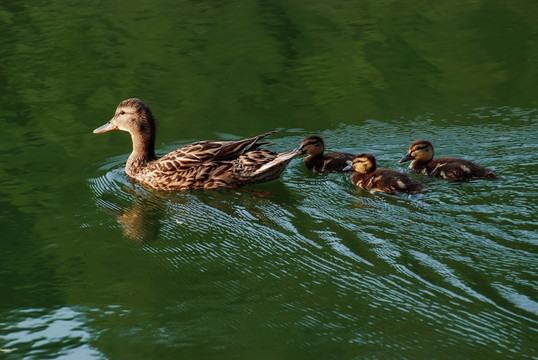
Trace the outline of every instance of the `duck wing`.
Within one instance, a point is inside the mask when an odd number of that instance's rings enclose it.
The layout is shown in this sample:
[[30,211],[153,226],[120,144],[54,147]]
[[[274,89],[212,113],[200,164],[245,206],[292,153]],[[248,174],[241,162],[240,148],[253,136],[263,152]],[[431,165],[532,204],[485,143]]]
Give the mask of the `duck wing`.
[[302,154],[302,150],[298,149],[294,149],[280,154],[264,149],[257,149],[240,156],[238,159],[234,161],[233,176],[236,184],[254,184],[274,180],[278,178],[285,169],[291,160],[295,157]]
[[219,144],[220,147],[215,154],[214,160],[229,160],[234,159],[247,152],[248,151],[256,149],[263,145],[269,144],[267,142],[259,143],[258,144],[258,140],[278,132],[278,130],[274,130],[248,139],[232,141],[218,142],[212,142]]
[[212,162],[227,161],[235,159],[249,151],[257,148],[265,143],[257,143],[257,141],[278,131],[274,130],[251,138],[232,141],[218,141],[210,140],[197,142],[190,144],[184,146],[167,154],[155,161],[153,165],[161,171],[168,172],[184,171],[194,166],[198,166]]

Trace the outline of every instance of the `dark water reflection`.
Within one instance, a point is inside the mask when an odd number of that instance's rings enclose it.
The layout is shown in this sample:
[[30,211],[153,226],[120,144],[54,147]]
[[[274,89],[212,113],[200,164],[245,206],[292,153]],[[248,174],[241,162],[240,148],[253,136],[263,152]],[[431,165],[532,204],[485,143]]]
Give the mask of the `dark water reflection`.
[[[538,50],[535,2],[522,0],[508,3],[473,1],[429,4],[393,2],[228,2],[158,1],[151,5],[116,2],[79,4],[5,2],[0,5],[0,57],[0,118],[4,127],[0,149],[0,220],[2,224],[0,354],[7,359],[86,358],[392,358],[534,358],[538,352],[537,225],[537,127],[536,86]],[[435,143],[437,155],[467,157],[498,171],[499,179],[456,183],[420,178],[431,187],[423,194],[408,196],[373,194],[353,187],[346,174],[308,174],[300,160],[294,160],[280,180],[248,188],[274,194],[267,196],[235,190],[165,193],[148,190],[128,180],[122,170],[131,142],[126,134],[91,135],[91,130],[110,118],[119,100],[138,95],[150,104],[159,121],[158,152],[162,154],[194,140],[239,138],[278,128],[283,130],[272,138],[274,150],[293,149],[307,133],[322,134],[330,150],[374,153],[382,167],[409,171],[397,163],[413,140],[427,137]]]

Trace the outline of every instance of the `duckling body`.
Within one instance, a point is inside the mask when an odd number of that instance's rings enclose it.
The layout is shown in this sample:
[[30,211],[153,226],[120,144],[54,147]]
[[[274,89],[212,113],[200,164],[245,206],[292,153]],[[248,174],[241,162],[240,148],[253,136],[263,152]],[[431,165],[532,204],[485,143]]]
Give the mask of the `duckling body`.
[[384,192],[389,194],[410,193],[418,192],[427,189],[427,186],[408,175],[400,172],[388,169],[377,169],[376,159],[372,154],[362,153],[354,157],[352,166],[353,172],[350,178],[353,183],[358,186],[367,190]]
[[118,105],[114,116],[110,122],[94,130],[94,134],[115,130],[121,130],[130,132],[133,144],[133,150],[126,163],[125,171],[128,176],[143,184],[159,190],[213,189],[220,188],[230,188],[274,180],[278,178],[292,159],[303,152],[297,148],[280,154],[258,147],[264,144],[258,140],[277,132],[273,131],[250,138],[233,141],[200,141],[182,147],[159,158],[155,156],[155,139],[156,131],[155,120],[149,107],[140,100],[134,98],[125,100]]
[[304,160],[305,167],[313,172],[329,172],[334,171],[341,172],[351,164],[355,155],[353,154],[340,152],[324,153],[325,149],[324,141],[322,137],[317,135],[311,135],[304,138],[301,143],[300,149],[308,155]]
[[398,163],[403,163],[413,159],[409,167],[415,173],[432,177],[436,177],[450,180],[461,181],[477,178],[494,178],[496,173],[492,170],[465,159],[445,157],[433,160],[434,150],[432,143],[427,140],[417,140],[410,145],[408,153]]

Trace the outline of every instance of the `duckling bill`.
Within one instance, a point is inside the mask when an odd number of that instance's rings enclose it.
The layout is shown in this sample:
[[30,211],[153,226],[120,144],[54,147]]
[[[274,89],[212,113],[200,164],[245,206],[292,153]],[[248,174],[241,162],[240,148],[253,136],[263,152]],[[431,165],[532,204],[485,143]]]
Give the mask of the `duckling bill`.
[[477,178],[494,178],[496,173],[492,170],[465,159],[444,157],[433,160],[434,150],[432,143],[427,140],[417,140],[410,145],[408,153],[399,161],[399,164],[412,160],[409,168],[415,173],[432,177],[436,177],[450,180],[461,181]]
[[97,134],[115,130],[121,130],[130,133],[133,145],[133,150],[126,163],[125,171],[128,176],[141,183],[158,190],[214,189],[219,188],[233,188],[246,185],[271,181],[278,178],[292,159],[303,152],[299,149],[294,149],[280,154],[259,147],[265,143],[258,143],[259,140],[277,132],[272,131],[250,138],[232,141],[215,141],[211,140],[196,142],[182,147],[159,158],[155,154],[156,125],[154,116],[149,107],[139,99],[133,98],[122,101],[118,106],[114,116],[108,123],[92,131]]
[[339,152],[324,153],[325,149],[325,144],[323,138],[317,135],[311,135],[306,137],[302,140],[300,148],[308,156],[304,159],[304,163],[308,170],[315,172],[329,172],[334,171],[341,172],[353,162],[354,154]]
[[427,186],[410,176],[400,172],[388,169],[378,169],[374,155],[367,153],[361,153],[354,157],[351,167],[354,171],[351,176],[352,183],[366,190],[384,192],[389,194],[410,193],[420,192],[428,188]]

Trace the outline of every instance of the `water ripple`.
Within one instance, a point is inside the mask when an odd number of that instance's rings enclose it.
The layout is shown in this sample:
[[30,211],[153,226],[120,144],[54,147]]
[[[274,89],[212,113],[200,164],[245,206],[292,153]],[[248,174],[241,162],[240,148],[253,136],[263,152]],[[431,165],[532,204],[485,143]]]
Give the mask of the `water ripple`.
[[[447,346],[460,342],[462,334],[475,346],[496,346],[513,355],[525,340],[517,340],[519,335],[538,325],[535,291],[536,251],[534,192],[520,188],[520,172],[502,154],[518,153],[518,161],[527,162],[534,155],[514,151],[513,142],[481,143],[476,139],[459,140],[466,131],[462,125],[436,126],[432,119],[428,136],[438,138],[439,152],[456,156],[466,155],[472,147],[472,157],[490,167],[494,162],[500,174],[499,179],[453,183],[435,179],[419,178],[431,187],[424,194],[395,196],[364,191],[351,185],[348,174],[315,175],[308,173],[300,161],[293,161],[279,181],[252,187],[275,193],[271,198],[234,190],[164,193],[147,190],[127,180],[121,169],[103,165],[104,174],[90,182],[98,206],[104,210],[103,221],[113,213],[116,222],[106,221],[108,228],[116,228],[159,264],[155,266],[163,280],[163,287],[155,290],[164,296],[175,290],[168,288],[172,282],[179,292],[199,294],[206,303],[233,313],[256,314],[260,306],[271,307],[276,316],[262,321],[261,326],[269,328],[295,326],[327,333],[331,338],[380,344],[400,335],[391,330],[395,322],[404,327],[406,323],[443,334]],[[396,164],[411,139],[396,122],[389,133],[386,123],[372,120],[360,128],[350,125],[320,132],[334,151],[371,151],[378,155],[382,166],[409,172]],[[195,311],[202,317],[208,309],[187,296],[171,310],[181,313]],[[516,138],[519,130],[500,124],[496,128],[488,127],[476,136],[485,137],[500,131],[509,139]],[[364,323],[369,335],[345,334],[337,330],[357,322]],[[278,140],[287,147],[299,142],[302,135],[292,135]],[[371,308],[374,315],[368,319],[362,308]],[[363,145],[365,129],[370,137],[367,147]],[[233,321],[223,314],[213,314],[227,322]],[[457,147],[449,147],[450,142],[459,142]],[[530,181],[535,175],[526,174]]]

